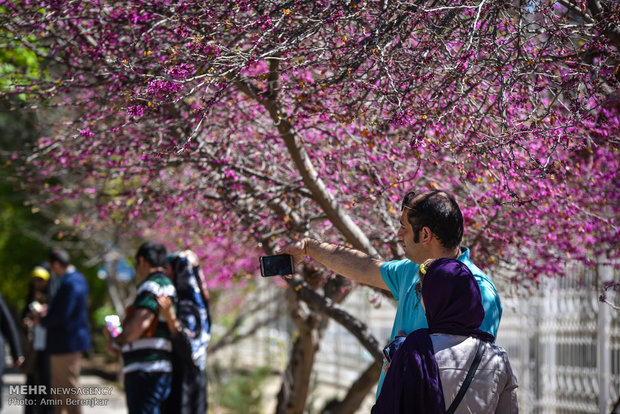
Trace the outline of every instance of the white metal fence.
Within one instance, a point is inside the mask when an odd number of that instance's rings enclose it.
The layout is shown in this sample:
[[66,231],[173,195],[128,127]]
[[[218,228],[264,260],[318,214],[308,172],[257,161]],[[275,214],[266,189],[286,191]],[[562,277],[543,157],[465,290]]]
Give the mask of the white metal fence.
[[[611,336],[607,337],[606,343],[598,343],[598,329],[610,330],[596,324],[596,314],[585,313],[582,318],[571,312],[579,312],[575,309],[567,309],[565,314],[556,313],[560,309],[548,309],[543,305],[537,310],[535,304],[529,306],[537,314],[527,319],[518,313],[505,319],[515,319],[511,327],[504,325],[501,329],[498,343],[506,348],[520,383],[520,405],[524,413],[611,413],[612,403],[618,398],[619,378],[617,367],[613,370],[610,363],[607,367],[599,365],[599,352],[606,349],[609,354],[614,353],[617,359],[618,351],[617,343],[613,349],[610,345]],[[521,324],[526,319],[529,326],[525,327]],[[519,315],[523,317],[522,321],[516,320]],[[618,342],[618,334],[614,342]]]
[[[598,288],[602,282],[613,279],[611,268],[580,269],[569,277],[546,281],[537,295],[524,298],[504,298],[504,314],[498,335],[498,341],[507,351],[520,383],[520,404],[522,413],[609,413],[620,396],[620,327],[619,312],[609,305],[598,300]],[[609,300],[616,305],[620,304],[620,295],[610,292]]]

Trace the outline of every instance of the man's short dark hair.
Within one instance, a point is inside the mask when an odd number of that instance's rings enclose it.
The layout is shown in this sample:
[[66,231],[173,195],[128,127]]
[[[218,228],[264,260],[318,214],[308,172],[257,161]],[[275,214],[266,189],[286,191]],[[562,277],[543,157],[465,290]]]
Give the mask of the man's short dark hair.
[[414,198],[408,205],[408,219],[412,227],[414,234],[414,241],[419,243],[419,233],[423,227],[427,227],[436,235],[443,247],[449,249],[459,247],[463,236],[463,217],[460,209],[455,199],[449,194],[444,191],[438,190],[433,190],[425,192]]
[[54,262],[58,262],[61,266],[66,267],[70,266],[70,257],[68,253],[64,250],[60,249],[55,249],[51,250],[48,256],[48,260],[51,266]]
[[144,242],[138,249],[136,256],[136,260],[137,262],[139,257],[143,257],[152,267],[167,267],[168,261],[167,256],[167,252],[166,248],[162,244],[151,242]]

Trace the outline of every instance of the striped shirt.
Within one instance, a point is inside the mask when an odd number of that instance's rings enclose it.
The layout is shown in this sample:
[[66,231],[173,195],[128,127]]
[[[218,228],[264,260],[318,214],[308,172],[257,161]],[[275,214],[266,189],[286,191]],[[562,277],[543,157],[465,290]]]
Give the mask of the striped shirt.
[[158,312],[157,297],[161,294],[171,297],[175,302],[176,296],[176,289],[168,277],[163,272],[155,272],[147,277],[143,282],[138,285],[136,298],[133,304],[135,309],[144,308],[153,312],[158,320],[154,332],[149,333],[150,328],[138,339],[123,346],[122,351],[124,363],[124,374],[136,371],[149,372],[172,372],[171,360],[172,356],[172,347],[171,336],[166,321]]

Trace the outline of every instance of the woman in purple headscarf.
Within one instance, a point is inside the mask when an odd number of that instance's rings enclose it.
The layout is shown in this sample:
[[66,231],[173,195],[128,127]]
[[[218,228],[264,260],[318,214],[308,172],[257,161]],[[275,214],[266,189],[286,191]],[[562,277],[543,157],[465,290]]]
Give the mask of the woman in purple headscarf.
[[418,413],[446,413],[458,393],[479,348],[483,353],[472,381],[456,409],[456,413],[518,413],[517,383],[505,351],[492,343],[495,337],[479,329],[484,318],[484,314],[479,287],[471,271],[461,262],[451,259],[435,259],[420,266],[420,287],[416,286],[416,292],[420,292],[429,328],[412,331],[395,353],[388,371],[380,394],[371,414]]

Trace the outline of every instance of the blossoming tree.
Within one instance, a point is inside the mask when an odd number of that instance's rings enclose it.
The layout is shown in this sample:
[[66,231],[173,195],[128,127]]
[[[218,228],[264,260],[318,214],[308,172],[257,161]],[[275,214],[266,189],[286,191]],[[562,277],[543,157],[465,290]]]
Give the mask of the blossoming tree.
[[[29,103],[43,102],[56,108],[53,125],[28,158],[41,172],[30,180],[46,184],[47,202],[67,198],[88,198],[95,201],[99,221],[122,221],[130,233],[140,224],[172,238],[191,235],[209,244],[204,253],[228,262],[211,276],[224,284],[240,269],[251,269],[259,250],[271,252],[288,240],[306,235],[343,243],[388,259],[402,253],[395,237],[399,198],[410,189],[443,188],[457,195],[466,219],[465,244],[471,248],[477,264],[495,274],[507,274],[514,283],[530,286],[544,276],[564,275],[566,263],[618,259],[618,176],[620,4],[611,0],[505,1],[466,0],[400,1],[180,1],[161,1],[3,2],[1,35],[35,51],[48,70],[34,82],[16,81],[7,93],[27,95]],[[311,370],[325,318],[332,318],[348,327],[376,359],[329,412],[353,412],[379,376],[379,344],[362,323],[333,305],[347,296],[348,282],[336,275],[325,275],[309,263],[289,285],[290,313],[299,331],[279,396],[278,413],[302,412],[307,397]],[[90,227],[75,216],[74,226]]]

